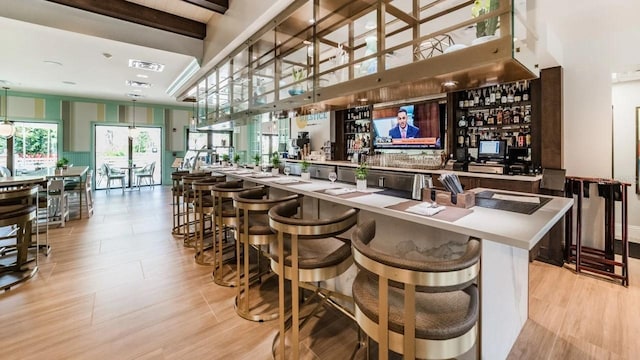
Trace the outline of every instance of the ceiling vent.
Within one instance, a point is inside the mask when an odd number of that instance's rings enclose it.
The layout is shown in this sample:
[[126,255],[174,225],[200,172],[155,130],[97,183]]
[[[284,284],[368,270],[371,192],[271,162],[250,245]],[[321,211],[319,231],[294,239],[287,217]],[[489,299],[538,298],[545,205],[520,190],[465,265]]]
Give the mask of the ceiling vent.
[[151,86],[151,84],[150,83],[132,80],[128,80],[127,79],[126,84],[133,87],[144,88],[150,88]]
[[129,59],[129,67],[151,71],[158,72],[163,72],[165,66],[166,65],[157,63],[138,60],[133,59]]

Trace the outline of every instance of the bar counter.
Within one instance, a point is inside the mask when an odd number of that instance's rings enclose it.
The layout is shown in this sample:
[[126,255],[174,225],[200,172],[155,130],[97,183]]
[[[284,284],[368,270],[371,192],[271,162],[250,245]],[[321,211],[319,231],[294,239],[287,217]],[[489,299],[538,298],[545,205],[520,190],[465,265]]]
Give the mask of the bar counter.
[[[529,251],[564,215],[572,207],[573,199],[540,195],[552,199],[530,215],[475,206],[468,215],[449,221],[387,208],[407,201],[407,199],[377,194],[382,189],[368,188],[362,196],[344,197],[325,194],[323,190],[333,188],[354,188],[352,184],[338,183],[332,184],[328,181],[315,179],[293,184],[280,184],[276,182],[289,178],[300,179],[294,176],[270,176],[266,174],[244,173],[228,168],[212,168],[212,170],[253,183],[268,185],[272,190],[271,194],[286,193],[303,194],[314,202],[312,208],[317,207],[317,215],[321,216],[321,204],[326,214],[347,207],[362,209],[359,216],[376,219],[376,240],[381,247],[394,251],[396,246],[409,243],[421,251],[427,248],[445,249],[455,242],[465,241],[468,236],[473,236],[481,239],[482,245],[480,284],[481,288],[481,317],[480,344],[483,359],[505,359],[528,318],[528,281]],[[342,288],[345,293],[350,293],[350,285]],[[515,195],[531,196],[531,194],[510,192]],[[485,189],[472,189],[477,193]]]
[[[488,179],[504,180],[528,182],[536,182],[541,180],[542,175],[507,175],[456,171],[441,169],[411,169],[383,166],[370,166],[369,169],[392,171],[406,173],[434,174],[453,173],[462,177],[470,177]],[[356,168],[359,164],[348,161],[307,161],[311,164]],[[287,162],[296,163],[301,163],[303,160],[283,159]]]

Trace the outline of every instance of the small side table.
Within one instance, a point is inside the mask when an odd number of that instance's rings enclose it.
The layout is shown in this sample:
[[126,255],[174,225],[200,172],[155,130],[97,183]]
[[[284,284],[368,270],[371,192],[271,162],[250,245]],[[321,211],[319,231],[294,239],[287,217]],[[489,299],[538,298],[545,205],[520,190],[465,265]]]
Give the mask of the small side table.
[[[628,241],[628,208],[627,195],[630,184],[611,179],[606,179],[579,177],[566,177],[565,197],[572,197],[577,192],[576,210],[575,244],[573,244],[573,209],[570,209],[566,216],[565,261],[576,264],[576,273],[585,271],[609,277],[616,280],[620,280],[624,287],[629,286],[628,261],[629,250]],[[597,249],[582,245],[582,207],[585,189],[591,184],[598,184],[599,195],[605,199],[605,244],[604,249]],[[621,201],[621,225],[622,256],[621,261],[616,261],[614,248],[615,244],[615,201]],[[616,273],[617,266],[621,268],[621,273]]]

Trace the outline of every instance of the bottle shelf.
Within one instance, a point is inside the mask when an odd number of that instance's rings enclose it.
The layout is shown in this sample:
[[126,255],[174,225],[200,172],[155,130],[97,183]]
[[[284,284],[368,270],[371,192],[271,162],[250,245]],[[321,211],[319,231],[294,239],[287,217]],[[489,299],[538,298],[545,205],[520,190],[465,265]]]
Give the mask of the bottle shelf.
[[491,105],[477,106],[461,108],[458,108],[459,111],[464,112],[481,112],[481,111],[497,109],[501,107],[504,108],[509,108],[526,106],[531,105],[531,101],[522,101],[518,102],[515,102],[503,104],[504,103],[496,103]]
[[482,129],[490,130],[494,130],[498,129],[509,130],[521,128],[527,128],[531,127],[531,123],[516,123],[516,124],[484,125],[479,126],[475,126],[459,127],[459,129],[475,129],[484,130]]
[[343,134],[348,135],[371,135],[371,133],[369,132],[346,132]]

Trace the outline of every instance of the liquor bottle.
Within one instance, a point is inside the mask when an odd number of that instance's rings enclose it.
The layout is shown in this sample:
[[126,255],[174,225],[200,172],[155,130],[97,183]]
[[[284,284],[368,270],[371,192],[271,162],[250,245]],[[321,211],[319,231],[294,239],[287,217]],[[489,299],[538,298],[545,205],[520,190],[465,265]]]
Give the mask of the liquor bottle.
[[489,89],[490,96],[489,94],[490,101],[490,105],[491,105],[495,104],[496,100],[496,92],[495,87],[493,87]]
[[460,129],[459,132],[457,139],[457,146],[460,147],[464,147],[465,137],[465,131],[462,129]]
[[525,134],[525,145],[528,147],[532,146],[531,145],[532,138],[530,130],[531,129],[527,129],[526,133]]
[[508,100],[508,96],[505,88],[503,84],[501,92],[501,103],[503,104],[507,104]]
[[512,123],[517,124],[519,124],[521,121],[521,115],[518,108],[515,108],[513,113],[512,116]]
[[516,89],[514,97],[514,102],[518,103],[522,101],[522,92],[519,81],[516,84]]
[[495,125],[496,119],[496,118],[493,113],[493,110],[490,110],[490,112],[486,119],[486,124],[489,125]]
[[478,91],[474,91],[474,106],[480,106],[480,95]]
[[509,89],[507,100],[508,103],[513,103],[514,101],[515,96],[514,93],[514,89],[512,85]]
[[458,107],[460,108],[464,108],[465,100],[465,92],[461,92],[459,95],[459,102]]
[[496,124],[498,125],[502,125],[503,123],[503,112],[502,108],[500,108],[497,110],[496,119]]
[[529,101],[530,94],[529,93],[530,90],[529,83],[528,81],[525,81],[523,87],[522,101]]
[[461,128],[467,127],[467,121],[465,116],[463,114],[458,122],[458,126]]
[[470,147],[474,148],[477,147],[478,135],[474,133],[475,134],[472,134],[470,141]]
[[523,130],[521,127],[520,130],[517,136],[517,146],[520,147],[525,147],[526,141],[526,137],[523,132]]

